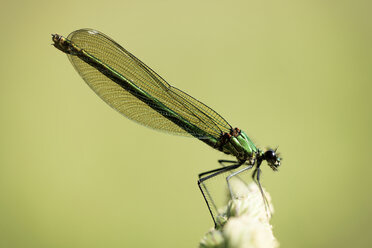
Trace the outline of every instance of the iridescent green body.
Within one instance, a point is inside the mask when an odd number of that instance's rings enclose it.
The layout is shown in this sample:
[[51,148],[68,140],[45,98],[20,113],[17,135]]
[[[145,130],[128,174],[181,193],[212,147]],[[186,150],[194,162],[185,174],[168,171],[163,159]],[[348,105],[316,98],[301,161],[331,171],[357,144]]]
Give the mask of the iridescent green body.
[[[210,146],[223,152],[235,156],[240,161],[246,161],[253,158],[258,150],[253,143],[244,132],[240,131],[235,132],[227,122],[218,114],[209,108],[207,108],[208,112],[199,108],[200,113],[198,119],[207,119],[209,123],[213,123],[218,128],[218,122],[224,120],[223,128],[219,128],[218,133],[214,132],[210,132],[189,120],[187,115],[180,114],[177,109],[164,103],[161,98],[154,96],[150,93],[144,90],[133,80],[132,80],[112,66],[104,61],[101,57],[92,54],[89,50],[89,45],[86,47],[80,47],[84,44],[76,44],[73,40],[67,39],[56,34],[53,38],[55,43],[55,47],[67,54],[77,70],[85,80],[99,96],[115,109],[125,115],[127,114],[115,108],[109,100],[105,99],[97,89],[93,87],[91,81],[86,79],[79,68],[76,64],[75,58],[78,58],[96,70],[96,73],[100,73],[120,87],[131,94],[150,108],[158,113],[179,127],[187,133],[199,139]],[[137,63],[138,69],[142,69],[146,73],[152,73],[158,81],[162,78],[132,55],[130,54],[132,60]],[[98,31],[87,29],[74,32],[82,32],[91,37],[100,36],[105,38],[105,42],[109,41],[113,41]],[[188,109],[187,100],[180,98],[185,101],[177,105]],[[205,109],[205,105],[195,99],[193,99],[198,105],[194,104],[193,108],[198,108],[201,104]],[[164,85],[164,96],[169,90],[169,86]],[[227,138],[223,139],[225,134],[228,134]],[[151,118],[144,123],[147,125]],[[199,124],[207,123],[203,120]],[[73,39],[75,35],[70,35]],[[130,53],[125,50],[126,54]]]
[[246,134],[242,131],[235,137],[233,136],[229,138],[229,142],[224,145],[223,148],[223,152],[228,153],[226,154],[231,154],[238,158],[238,160],[244,160],[252,157],[252,154],[254,154],[258,151],[256,147]]

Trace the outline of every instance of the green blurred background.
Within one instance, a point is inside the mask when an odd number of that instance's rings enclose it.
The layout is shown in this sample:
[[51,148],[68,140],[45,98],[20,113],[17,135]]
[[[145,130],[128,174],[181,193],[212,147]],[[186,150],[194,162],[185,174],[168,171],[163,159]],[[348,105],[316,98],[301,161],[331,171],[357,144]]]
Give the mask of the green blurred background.
[[216,159],[229,158],[197,140],[168,135],[148,129],[126,119],[111,109],[90,90],[74,70],[66,56],[51,46],[51,32],[67,35],[74,30],[87,27],[95,28],[110,36],[150,66],[169,82],[209,105],[224,116],[232,125],[241,128],[261,147],[278,145],[284,159],[279,172],[275,173],[264,165],[263,185],[271,194],[276,211],[273,219],[274,233],[283,247],[366,247],[372,243],[372,220],[370,142],[371,138],[372,20],[371,1],[110,1],[4,1],[0,10],[1,44],[1,72],[0,209],[0,248],[49,247],[195,247],[212,223],[196,183],[197,173],[217,167]]

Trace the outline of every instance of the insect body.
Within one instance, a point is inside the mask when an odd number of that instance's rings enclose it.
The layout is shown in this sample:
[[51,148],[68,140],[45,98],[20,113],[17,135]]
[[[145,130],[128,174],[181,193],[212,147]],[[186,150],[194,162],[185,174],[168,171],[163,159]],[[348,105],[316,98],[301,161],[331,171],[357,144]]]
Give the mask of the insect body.
[[233,128],[222,116],[206,105],[184,92],[170,85],[160,76],[136,57],[107,36],[100,32],[92,29],[82,29],[73,32],[66,38],[57,34],[52,34],[52,39],[56,48],[67,54],[69,59],[77,71],[94,92],[113,108],[128,118],[148,127],[162,131],[183,136],[195,137],[213,148],[236,157],[234,161],[218,160],[225,167],[199,174],[198,184],[205,199],[214,221],[215,221],[210,204],[206,197],[206,188],[201,187],[205,181],[219,174],[243,167],[240,171],[234,172],[234,176],[257,165],[252,175],[258,184],[265,200],[260,182],[260,165],[265,159],[269,166],[275,171],[280,164],[280,159],[275,150],[269,149],[265,152],[257,148],[244,132],[237,128]]

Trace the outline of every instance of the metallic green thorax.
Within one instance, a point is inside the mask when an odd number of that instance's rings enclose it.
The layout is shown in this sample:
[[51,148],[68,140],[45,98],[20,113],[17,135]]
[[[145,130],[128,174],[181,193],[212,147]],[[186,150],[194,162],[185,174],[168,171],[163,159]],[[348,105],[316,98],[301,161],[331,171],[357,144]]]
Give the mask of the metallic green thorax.
[[231,134],[224,134],[220,140],[219,142],[220,142],[218,149],[222,151],[227,154],[230,154],[236,157],[238,160],[243,162],[249,160],[254,160],[255,156],[258,151],[256,147],[246,134],[242,131],[237,128],[236,128],[229,133]]
[[230,130],[230,133],[221,132],[219,137],[203,130],[197,126],[191,123],[180,115],[175,110],[171,109],[161,102],[161,101],[139,87],[134,83],[109,65],[104,63],[98,58],[92,55],[69,40],[59,35],[53,35],[54,46],[58,49],[72,56],[76,56],[97,70],[111,80],[154,110],[193,136],[204,142],[210,146],[223,152],[235,156],[239,161],[244,162],[248,160],[253,162],[258,150],[253,143],[244,132],[236,128]]

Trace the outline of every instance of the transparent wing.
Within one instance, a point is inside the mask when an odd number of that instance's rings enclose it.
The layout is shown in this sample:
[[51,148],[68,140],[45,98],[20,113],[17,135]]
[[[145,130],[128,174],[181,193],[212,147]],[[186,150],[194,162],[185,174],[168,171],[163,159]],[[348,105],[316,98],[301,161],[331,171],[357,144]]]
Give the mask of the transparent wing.
[[162,131],[185,136],[195,136],[201,138],[207,138],[206,133],[215,137],[219,137],[222,132],[229,132],[231,127],[226,120],[213,110],[204,104],[182,91],[170,85],[150,68],[110,38],[96,30],[88,29],[81,29],[71,33],[68,37],[74,44],[113,69],[137,87],[148,94],[155,98],[168,108],[175,112],[181,118],[198,127],[202,131],[188,130],[186,131],[178,125],[163,116],[170,113],[157,106],[149,106],[144,96],[136,95],[127,91],[122,87],[107,77],[98,70],[81,59],[77,56],[68,54],[69,59],[77,71],[91,88],[108,104],[126,117],[146,126]]

